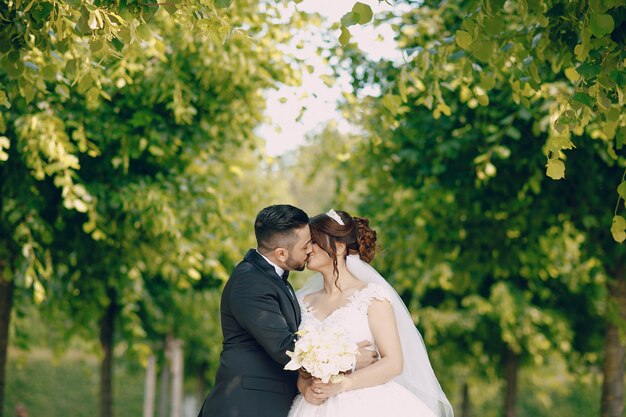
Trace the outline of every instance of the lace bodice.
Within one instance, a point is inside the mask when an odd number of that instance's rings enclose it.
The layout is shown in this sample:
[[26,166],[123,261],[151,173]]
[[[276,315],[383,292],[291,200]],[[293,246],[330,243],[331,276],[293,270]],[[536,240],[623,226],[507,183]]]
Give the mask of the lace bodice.
[[368,315],[369,306],[374,299],[390,301],[390,296],[386,288],[378,284],[369,283],[366,287],[354,292],[348,299],[346,304],[330,313],[324,320],[318,319],[314,314],[313,308],[303,299],[299,299],[302,315],[302,319],[300,329],[313,326],[328,325],[339,326],[344,329],[350,340],[356,343],[366,340],[374,344],[374,340],[371,330],[369,326]]

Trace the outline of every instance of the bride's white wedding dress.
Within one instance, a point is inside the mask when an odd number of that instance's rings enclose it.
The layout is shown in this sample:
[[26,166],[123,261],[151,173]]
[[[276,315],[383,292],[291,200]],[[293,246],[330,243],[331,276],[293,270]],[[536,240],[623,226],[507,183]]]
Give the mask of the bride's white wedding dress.
[[[296,397],[289,413],[289,417],[380,417],[384,416],[405,417],[436,417],[434,412],[420,399],[401,385],[392,380],[383,384],[344,392],[329,398],[320,405],[314,405],[307,402],[301,394]],[[374,339],[368,321],[368,311],[371,301],[376,299],[391,301],[391,296],[386,288],[376,283],[369,283],[366,287],[352,294],[345,305],[335,310],[323,320],[317,319],[311,307],[301,299],[302,320],[300,328],[309,328],[313,326],[330,325],[339,326],[344,329],[347,336],[356,343],[367,340],[374,344]]]

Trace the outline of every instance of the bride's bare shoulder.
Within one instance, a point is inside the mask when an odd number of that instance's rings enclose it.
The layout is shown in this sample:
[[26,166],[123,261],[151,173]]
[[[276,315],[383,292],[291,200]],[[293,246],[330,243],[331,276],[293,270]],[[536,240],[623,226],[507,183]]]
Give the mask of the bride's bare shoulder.
[[303,299],[304,302],[310,305],[319,299],[319,298],[323,292],[324,291],[320,291],[312,293],[306,295]]

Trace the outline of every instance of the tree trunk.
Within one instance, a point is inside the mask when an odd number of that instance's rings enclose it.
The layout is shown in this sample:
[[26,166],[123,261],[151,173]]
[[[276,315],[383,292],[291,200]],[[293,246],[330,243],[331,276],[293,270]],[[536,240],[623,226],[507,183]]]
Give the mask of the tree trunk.
[[469,394],[469,387],[467,382],[466,381],[463,385],[462,390],[462,401],[461,416],[459,417],[470,417],[471,411],[470,412],[471,406]]
[[148,358],[148,362],[146,370],[146,378],[145,385],[144,398],[143,417],[154,417],[154,413],[156,388],[156,358],[153,354]]
[[169,390],[169,383],[171,372],[170,373],[171,353],[171,338],[168,334],[165,341],[165,349],[164,362],[161,371],[160,379],[159,386],[160,384],[159,390],[160,394],[159,399],[159,404],[158,417],[167,417],[168,413],[169,397],[170,388]]
[[7,279],[3,276],[4,266],[4,262],[0,261],[0,417],[4,416],[4,398],[7,358],[8,354],[9,330],[13,301],[14,283],[14,279]]
[[519,357],[513,352],[507,349],[505,360],[505,381],[506,383],[504,405],[504,417],[516,417],[517,384],[519,364]]
[[117,313],[117,303],[116,294],[114,289],[109,288],[107,292],[109,300],[109,304],[100,323],[100,340],[103,351],[103,356],[101,364],[101,380],[100,395],[101,417],[113,417],[113,412],[112,408],[113,404],[113,358],[114,336],[114,326]]
[[624,267],[623,266],[618,269],[613,281],[608,284],[609,301],[609,305],[617,311],[608,319],[605,336],[603,371],[603,381],[601,407],[601,417],[622,417],[624,410],[624,396],[625,348],[619,324],[626,322],[626,279]]
[[183,344],[181,339],[175,339],[172,343],[172,355],[171,359],[172,375],[172,398],[171,417],[183,417]]

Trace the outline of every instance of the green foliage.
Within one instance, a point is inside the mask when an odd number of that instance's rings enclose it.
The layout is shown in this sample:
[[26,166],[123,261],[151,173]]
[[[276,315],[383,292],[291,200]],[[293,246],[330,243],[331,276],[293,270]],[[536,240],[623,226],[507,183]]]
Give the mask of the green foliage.
[[[226,2],[191,0],[157,3],[145,3],[137,0],[84,2],[72,0],[39,1],[35,0],[20,0],[11,2],[3,2],[0,8],[0,16],[5,23],[0,34],[0,65],[15,84],[2,83],[0,93],[7,108],[20,96],[30,103],[38,93],[50,93],[56,90],[60,94],[67,94],[69,86],[75,85],[88,74],[96,87],[91,93],[94,97],[102,93],[98,87],[108,75],[101,63],[119,59],[128,53],[127,48],[152,38],[149,24],[160,10],[165,10],[178,23],[190,30],[203,33],[215,40],[223,41],[231,35],[234,29],[229,17],[215,7],[226,7]],[[62,78],[59,84],[47,84]]]
[[352,10],[342,16],[340,28],[341,30],[341,34],[339,38],[339,43],[343,46],[347,45],[350,39],[351,35],[348,27],[359,24],[360,25],[364,25],[370,22],[373,17],[373,13],[371,7],[368,5],[357,1],[353,6]]
[[[218,334],[215,310],[216,291],[253,239],[250,222],[258,210],[276,197],[271,182],[264,180],[264,159],[254,130],[264,117],[264,89],[299,83],[298,59],[287,60],[277,45],[291,36],[275,5],[240,2],[220,11],[210,2],[182,1],[151,7],[135,2],[17,2],[0,6],[0,14],[17,18],[0,29],[0,35],[12,38],[18,29],[25,40],[0,53],[0,99],[6,108],[0,119],[1,246],[13,262],[7,275],[15,278],[19,303],[34,300],[60,334],[59,347],[73,334],[97,341],[98,323],[108,305],[116,306],[116,340],[122,340],[126,355],[143,359],[153,350],[158,350],[165,336],[172,334],[193,341],[187,347],[187,361],[209,379],[217,363]],[[33,6],[42,25],[31,25]],[[299,26],[304,21],[296,14],[289,23]]]
[[[585,145],[568,154],[568,176],[561,182],[550,181],[545,175],[545,153],[559,146],[571,146],[570,141],[544,143],[551,134],[544,128],[551,118],[546,113],[554,98],[546,96],[527,108],[514,99],[514,89],[507,80],[486,71],[476,75],[476,85],[463,87],[462,79],[438,86],[422,79],[418,67],[368,62],[356,51],[344,48],[342,67],[350,62],[355,93],[346,97],[344,109],[363,129],[361,144],[353,149],[345,173],[349,185],[358,184],[362,192],[358,213],[370,217],[384,248],[376,265],[399,290],[415,314],[444,389],[457,392],[465,381],[502,378],[508,351],[520,356],[523,369],[542,364],[554,352],[564,353],[571,366],[597,362],[602,346],[601,328],[606,315],[606,278],[624,260],[605,229],[612,218],[601,198],[615,189],[605,179],[621,177],[624,163],[608,155],[605,141],[593,140],[589,129],[581,133]],[[371,88],[372,81],[381,89],[380,97],[365,97],[360,88]],[[559,173],[563,161],[555,159],[548,168]],[[563,123],[577,115],[565,111]],[[459,45],[468,46],[462,34],[458,39]],[[427,95],[430,88],[439,98]],[[585,199],[571,199],[584,194]]]
[[[335,123],[331,122],[320,131],[310,136],[307,143],[299,148],[293,156],[288,157],[283,170],[288,173],[285,177],[290,178],[289,193],[294,199],[294,204],[304,210],[311,216],[327,211],[334,207],[350,211],[356,207],[360,190],[358,186],[354,187],[352,180],[346,177],[345,172],[351,164],[350,160],[355,147],[360,141],[360,137],[344,133],[339,130]],[[349,182],[351,186],[350,190],[346,189]]]
[[[626,121],[623,109],[626,90],[625,43],[626,8],[623,0],[578,2],[561,1],[543,2],[521,0],[512,1],[426,2],[418,7],[403,8],[378,20],[390,22],[397,33],[398,45],[406,51],[407,60],[399,65],[401,70],[381,83],[394,85],[395,89],[387,89],[382,99],[388,111],[383,121],[390,129],[398,128],[396,116],[404,112],[408,104],[417,104],[429,109],[435,118],[452,115],[450,101],[458,98],[470,108],[490,106],[496,85],[505,86],[514,103],[528,109],[540,107],[544,116],[536,128],[544,133],[545,146],[542,151],[547,159],[546,174],[553,179],[566,179],[566,150],[590,145],[582,139],[589,136],[603,142],[609,158],[624,169],[626,164],[617,151],[623,147]],[[618,219],[613,228],[617,241],[623,231]],[[604,179],[615,183],[618,179],[613,177]],[[414,103],[408,103],[408,96],[413,96]],[[446,91],[452,91],[456,97],[452,98]]]

